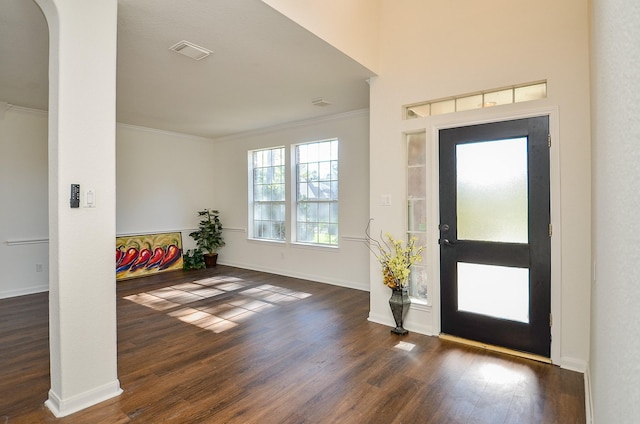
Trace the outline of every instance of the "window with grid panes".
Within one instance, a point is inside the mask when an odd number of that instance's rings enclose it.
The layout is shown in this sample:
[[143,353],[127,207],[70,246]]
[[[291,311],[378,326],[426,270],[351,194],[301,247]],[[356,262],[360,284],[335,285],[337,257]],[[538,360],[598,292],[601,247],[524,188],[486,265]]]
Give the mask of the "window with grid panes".
[[252,180],[252,238],[259,239],[284,241],[286,236],[286,210],[285,197],[286,193],[285,174],[285,151],[283,147],[252,151],[250,156],[251,160]]
[[[416,238],[415,246],[427,246],[426,240],[427,196],[426,165],[426,132],[422,131],[406,135],[407,147],[407,194],[408,198],[407,223],[407,239]],[[427,303],[428,297],[427,277],[425,262],[412,265],[409,280],[409,294],[413,298]],[[426,247],[422,254],[424,260],[426,253]]]
[[296,232],[296,241],[302,243],[337,246],[338,242],[338,139],[320,141],[295,145],[296,214],[295,224]]

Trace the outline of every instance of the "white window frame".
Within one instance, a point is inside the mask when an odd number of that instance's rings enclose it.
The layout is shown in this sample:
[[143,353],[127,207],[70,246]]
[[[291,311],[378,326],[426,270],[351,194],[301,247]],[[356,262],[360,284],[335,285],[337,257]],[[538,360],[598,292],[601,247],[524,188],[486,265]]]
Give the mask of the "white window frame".
[[[286,150],[284,146],[278,146],[269,148],[250,150],[248,154],[249,210],[249,237],[252,239],[273,242],[286,242],[287,238],[287,212],[286,203],[288,187],[287,189],[286,167],[287,165]],[[281,185],[282,199],[258,199],[260,196],[256,193],[259,189],[256,185],[255,173],[257,169],[277,168],[282,168],[281,183],[277,182],[274,184]],[[279,164],[273,164],[273,157],[271,158],[272,163],[256,166],[257,155],[272,151],[281,151]],[[273,225],[280,223],[282,233],[282,237],[274,236],[273,232],[265,235],[256,230],[259,223],[269,226],[270,223],[272,232],[274,229]],[[274,209],[281,209],[281,219],[272,215]],[[259,184],[264,187],[274,185],[272,181]],[[260,206],[261,211],[256,211],[256,206]]]
[[[324,247],[339,247],[339,138],[331,138],[292,145],[292,189],[296,191],[292,193],[292,236],[296,243]],[[311,157],[303,157],[304,162],[301,162],[299,151],[305,146],[326,144],[331,143],[329,156],[319,157],[311,152]],[[300,172],[317,172],[317,176],[312,179],[301,180]],[[313,237],[303,236],[303,232],[314,226]],[[305,216],[301,216],[302,208],[309,205]],[[314,199],[310,199],[301,193],[313,193]],[[318,231],[319,227],[330,227],[325,231]]]

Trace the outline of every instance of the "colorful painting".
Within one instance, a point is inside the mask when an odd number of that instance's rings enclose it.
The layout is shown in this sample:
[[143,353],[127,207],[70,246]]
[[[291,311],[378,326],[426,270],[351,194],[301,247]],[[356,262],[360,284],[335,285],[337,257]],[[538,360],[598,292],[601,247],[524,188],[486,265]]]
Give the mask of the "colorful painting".
[[166,233],[126,236],[116,238],[116,280],[122,280],[166,271],[182,269],[183,265],[181,232],[176,232]]

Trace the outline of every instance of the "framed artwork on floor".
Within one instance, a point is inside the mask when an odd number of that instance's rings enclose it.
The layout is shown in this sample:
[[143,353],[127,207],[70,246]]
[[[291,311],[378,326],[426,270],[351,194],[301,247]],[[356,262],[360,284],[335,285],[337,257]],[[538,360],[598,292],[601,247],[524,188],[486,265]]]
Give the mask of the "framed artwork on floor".
[[121,280],[149,275],[165,271],[178,270],[183,268],[181,232],[151,234],[122,236],[116,238],[116,280]]

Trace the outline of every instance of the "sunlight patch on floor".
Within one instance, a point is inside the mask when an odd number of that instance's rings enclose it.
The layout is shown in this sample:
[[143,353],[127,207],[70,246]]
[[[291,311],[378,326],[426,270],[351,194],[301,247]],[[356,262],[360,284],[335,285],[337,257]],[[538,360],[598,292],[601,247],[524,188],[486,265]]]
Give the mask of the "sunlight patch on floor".
[[[245,289],[248,285],[240,279],[233,277],[212,277],[195,281],[157,289],[124,297],[125,299],[158,311],[167,311],[167,315],[189,324],[217,333],[223,332],[264,312],[277,307],[277,305],[301,300],[311,296],[311,294],[269,284],[265,284],[254,288]],[[195,303],[230,292],[236,292],[234,297],[227,302],[213,305],[205,305],[199,306]]]
[[522,379],[521,374],[515,371],[498,364],[490,364],[483,364],[480,369],[480,373],[487,382],[501,384],[513,384],[517,382]]
[[406,351],[412,351],[415,346],[415,344],[410,343],[401,341],[393,347],[395,347],[395,348]]
[[126,299],[150,308],[156,310],[161,311],[174,308],[181,305],[176,303],[151,295],[147,293],[141,293],[125,297]]

